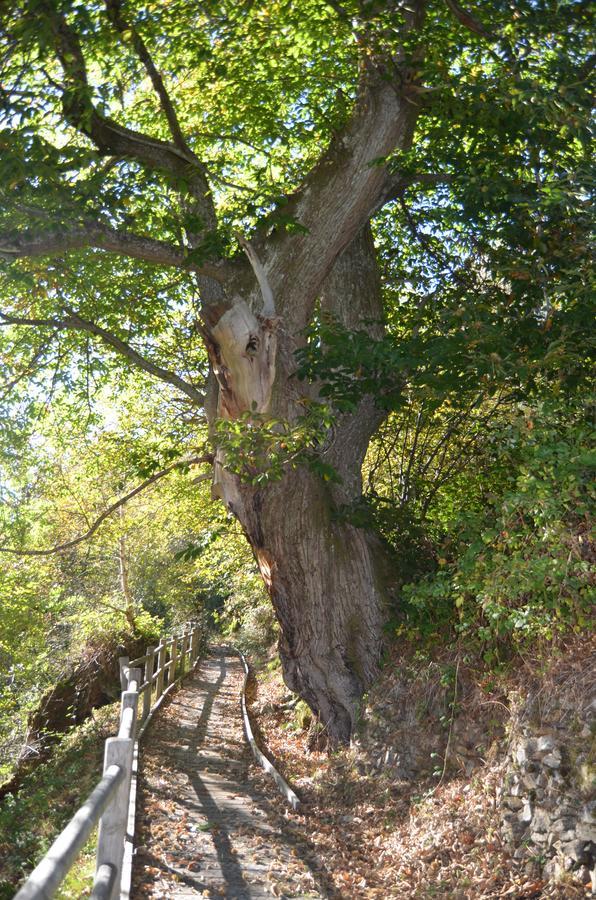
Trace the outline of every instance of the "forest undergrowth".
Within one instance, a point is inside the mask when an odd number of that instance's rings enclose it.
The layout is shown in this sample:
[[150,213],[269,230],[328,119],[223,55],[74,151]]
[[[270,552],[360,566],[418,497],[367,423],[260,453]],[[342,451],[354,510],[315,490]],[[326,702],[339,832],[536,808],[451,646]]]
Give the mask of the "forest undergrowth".
[[[96,709],[86,722],[65,734],[54,747],[51,757],[39,765],[25,776],[18,792],[5,796],[0,807],[0,900],[10,900],[19,884],[40,860],[61,830],[95,787],[102,771],[105,739],[116,733],[119,716],[119,702]],[[78,900],[88,887],[95,868],[96,831],[94,832],[56,895],[59,900]]]

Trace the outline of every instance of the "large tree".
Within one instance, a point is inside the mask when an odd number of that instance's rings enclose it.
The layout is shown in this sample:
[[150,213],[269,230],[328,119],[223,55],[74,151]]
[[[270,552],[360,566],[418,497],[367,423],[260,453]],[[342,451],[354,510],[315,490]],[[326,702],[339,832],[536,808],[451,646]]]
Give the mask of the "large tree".
[[[3,5],[1,148],[3,339],[9,361],[10,415],[25,422],[47,387],[90,397],[108,365],[135,366],[169,386],[174,419],[185,422],[184,448],[202,440],[205,417],[213,446],[214,490],[238,519],[253,549],[282,629],[280,649],[286,683],[318,712],[333,741],[349,739],[360,698],[378,672],[384,605],[392,580],[383,547],[371,532],[342,512],[356,505],[361,495],[361,465],[370,440],[414,368],[422,335],[450,330],[430,312],[442,278],[449,285],[454,387],[466,379],[488,378],[503,357],[478,331],[490,311],[492,328],[509,321],[515,334],[539,331],[561,306],[560,294],[550,291],[552,256],[571,202],[584,203],[580,188],[560,202],[561,179],[579,170],[585,141],[581,108],[590,69],[582,44],[588,31],[588,3],[483,2],[481,17],[452,0],[299,0],[187,2],[32,0]],[[323,359],[335,336],[362,351],[337,391],[337,365]],[[400,233],[417,246],[427,267],[398,285]],[[400,335],[399,310],[404,309],[410,353],[392,356],[384,330]],[[536,195],[555,181],[547,215],[537,214]],[[463,322],[468,322],[467,365],[460,365]],[[490,365],[474,369],[469,356],[484,354]],[[516,270],[506,264],[517,241]],[[432,226],[421,228],[416,215],[425,213]],[[380,236],[376,248],[371,227],[376,221]],[[435,366],[446,369],[443,349]]]

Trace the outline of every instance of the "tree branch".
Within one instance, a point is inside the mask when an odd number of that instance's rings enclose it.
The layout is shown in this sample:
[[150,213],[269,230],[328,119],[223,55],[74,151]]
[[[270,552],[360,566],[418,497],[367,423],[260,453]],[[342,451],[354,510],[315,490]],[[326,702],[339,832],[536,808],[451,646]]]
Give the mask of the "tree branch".
[[[383,160],[396,149],[410,146],[420,105],[407,91],[417,77],[414,68],[406,60],[396,62],[391,78],[371,67],[363,67],[358,100],[351,118],[346,127],[332,139],[330,146],[307,177],[304,184],[283,208],[284,217],[291,216],[300,226],[281,240],[277,237],[271,248],[270,258],[261,257],[277,303],[282,306],[292,328],[298,330],[304,327],[324,281],[336,259],[376,210],[388,174]],[[422,26],[423,2],[413,0],[411,23],[403,27],[410,34]]]
[[125,21],[120,0],[105,0],[108,17],[122,38],[123,42],[127,42],[125,37],[128,33],[134,49],[145,68],[150,78],[169,126],[170,131],[175,144],[184,152],[190,154],[191,152],[183,136],[175,110],[167,91],[162,77],[155,65],[143,40],[132,23]]
[[398,173],[394,175],[388,175],[382,192],[380,196],[376,207],[375,212],[379,210],[386,204],[394,200],[399,199],[408,188],[413,186],[430,187],[439,185],[453,183],[455,176],[448,173],[420,173],[409,176],[403,176]]
[[157,264],[177,267],[200,274],[223,283],[227,276],[224,263],[204,263],[200,265],[189,260],[187,250],[160,240],[110,228],[95,222],[84,222],[70,227],[57,228],[53,231],[27,232],[12,237],[0,234],[0,257],[10,261],[20,258],[53,255],[68,251],[92,247]]
[[67,81],[63,88],[62,101],[64,115],[67,122],[92,140],[99,151],[104,154],[134,158],[151,168],[165,170],[184,182],[190,194],[198,205],[207,230],[215,229],[217,222],[205,169],[201,162],[185,143],[181,146],[146,135],[116,123],[98,111],[92,101],[92,90],[88,80],[85,60],[78,36],[58,10],[45,0],[36,7],[36,13],[44,14],[52,30],[55,51]]
[[496,35],[484,27],[484,25],[469,12],[461,7],[457,0],[445,0],[446,4],[457,19],[462,24],[469,30],[482,37],[491,40],[495,40]]
[[85,533],[71,540],[51,548],[31,550],[22,550],[17,548],[0,546],[0,553],[4,553],[22,556],[48,556],[71,548],[89,539],[109,516],[140,493],[177,468],[205,463],[213,464],[213,457],[210,453],[205,455],[190,457],[179,460],[162,469],[143,481],[135,488],[109,506],[93,523]]
[[173,372],[165,369],[144,357],[128,344],[110,332],[93,322],[84,319],[72,310],[64,307],[68,315],[66,319],[46,318],[35,318],[19,317],[0,312],[0,317],[6,324],[11,325],[37,327],[48,327],[58,330],[71,330],[87,332],[96,336],[126,358],[136,366],[157,378],[177,388],[188,396],[195,405],[202,406],[206,399],[202,392]]
[[268,280],[266,272],[252,244],[242,235],[237,235],[237,240],[245,252],[258,282],[261,292],[263,300],[262,315],[267,318],[272,318],[276,315],[275,306],[274,295]]

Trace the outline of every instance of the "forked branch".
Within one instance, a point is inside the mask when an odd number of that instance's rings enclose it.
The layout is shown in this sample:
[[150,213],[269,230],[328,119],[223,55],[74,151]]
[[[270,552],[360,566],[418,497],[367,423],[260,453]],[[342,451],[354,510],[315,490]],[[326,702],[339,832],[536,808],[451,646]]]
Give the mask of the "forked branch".
[[237,235],[238,242],[244,250],[259,284],[263,300],[262,314],[266,318],[273,318],[276,314],[274,297],[273,292],[263,265],[250,241],[241,235]]
[[[51,28],[55,52],[65,75],[66,83],[63,88],[62,103],[64,117],[69,124],[91,139],[101,153],[123,157],[133,157],[150,168],[165,170],[184,183],[188,192],[194,199],[207,228],[212,230],[216,224],[216,218],[205,168],[201,162],[182,140],[172,143],[155,138],[118,124],[98,111],[92,100],[92,90],[88,80],[86,63],[78,35],[55,5],[47,0],[42,0],[35,12],[44,15]],[[169,109],[168,120],[179,131],[176,118],[168,98]],[[167,96],[161,80],[160,97],[162,104]]]
[[172,102],[167,91],[161,74],[156,67],[150,54],[142,38],[132,23],[125,19],[120,0],[106,0],[106,10],[110,20],[125,42],[127,34],[135,51],[145,68],[160,102],[162,109],[167,120],[172,137],[175,143],[179,148],[187,153],[191,152],[185,140]]

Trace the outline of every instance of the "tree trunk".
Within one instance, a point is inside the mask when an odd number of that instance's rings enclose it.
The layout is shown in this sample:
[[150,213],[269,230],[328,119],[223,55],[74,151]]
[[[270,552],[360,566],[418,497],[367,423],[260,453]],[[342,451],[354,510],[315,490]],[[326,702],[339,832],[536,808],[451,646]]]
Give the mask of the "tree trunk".
[[[374,536],[346,521],[341,510],[361,497],[361,467],[368,443],[384,416],[366,396],[355,413],[340,415],[318,455],[340,475],[341,484],[328,483],[308,467],[287,470],[281,480],[258,487],[229,472],[221,450],[216,460],[215,490],[240,522],[254,552],[281,627],[280,654],[287,687],[301,695],[320,718],[332,743],[348,742],[354,725],[360,699],[377,675],[381,648],[383,599],[386,593],[387,573],[382,545]],[[283,325],[250,311],[244,302],[228,307],[212,307],[206,312],[211,360],[219,384],[218,417],[233,420],[244,412],[268,413],[292,422],[304,411],[303,400],[317,398],[317,387],[297,381],[294,352],[302,336],[289,334]],[[336,263],[326,281],[322,295],[322,307],[350,328],[364,319],[375,337],[382,333],[380,284],[370,229],[366,226]]]
[[233,510],[240,521],[253,550],[272,600],[282,633],[279,646],[285,683],[307,702],[325,726],[332,742],[348,742],[353,728],[360,698],[377,674],[381,647],[381,605],[383,590],[379,573],[379,548],[366,532],[334,518],[335,506],[331,488],[317,475],[306,469],[286,473],[282,480],[262,489],[236,483]]

